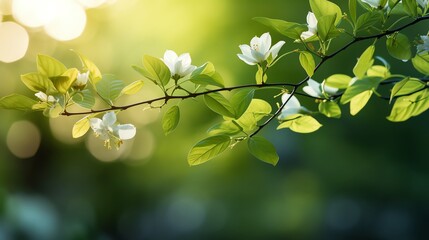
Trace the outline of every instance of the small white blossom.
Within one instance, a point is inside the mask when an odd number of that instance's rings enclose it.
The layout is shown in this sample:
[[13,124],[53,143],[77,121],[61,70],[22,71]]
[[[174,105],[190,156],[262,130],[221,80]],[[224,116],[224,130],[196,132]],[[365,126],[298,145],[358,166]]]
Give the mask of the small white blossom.
[[78,73],[76,80],[73,84],[73,87],[77,88],[82,90],[86,85],[89,79],[89,71],[88,71],[84,73]]
[[239,46],[243,54],[237,54],[238,57],[247,64],[251,65],[255,65],[263,62],[267,60],[270,55],[272,56],[272,60],[276,58],[281,48],[285,43],[284,41],[280,41],[271,47],[271,37],[268,32],[261,35],[261,37],[256,36],[252,38],[249,45],[244,44]]
[[[309,95],[313,97],[320,98],[325,98],[325,95],[331,96],[337,93],[338,89],[336,88],[330,87],[325,85],[323,81],[322,84],[321,84],[312,79],[309,79],[307,82],[308,86],[303,87],[303,91],[305,92]],[[322,85],[323,87],[323,92],[322,89]]]
[[307,17],[307,21],[308,31],[302,32],[301,37],[301,39],[307,39],[317,34],[317,27],[318,21],[316,18],[315,14],[312,12],[308,12]]
[[291,96],[290,94],[286,93],[285,92],[282,96],[282,101],[283,105],[288,99],[288,101],[282,110],[281,113],[278,118],[280,120],[284,120],[288,117],[292,115],[307,111],[307,109],[301,105],[299,101],[295,96]]
[[54,96],[45,94],[45,93],[40,91],[36,93],[35,92],[35,96],[41,100],[43,102],[51,103],[55,103],[57,100]]
[[381,6],[381,4],[383,0],[363,0],[361,1],[368,4],[373,8],[384,8],[388,4],[386,0],[385,6]]
[[421,36],[420,35],[421,41],[422,43],[417,45],[417,51],[418,53],[426,51],[429,51],[429,36],[425,35]]
[[171,50],[167,50],[164,54],[163,62],[166,64],[170,71],[171,75],[173,79],[177,80],[186,76],[196,69],[196,66],[192,65],[191,64],[191,60],[192,61],[189,53],[184,53],[179,56],[173,51]]
[[93,131],[95,132],[96,136],[100,138],[105,141],[105,145],[110,149],[110,141],[113,141],[117,148],[122,144],[122,140],[126,140],[131,139],[135,136],[136,132],[135,126],[131,124],[116,124],[117,119],[115,113],[111,111],[106,113],[101,119],[97,118],[90,118],[90,125]]
[[424,10],[426,8],[429,2],[429,0],[417,0],[417,2]]

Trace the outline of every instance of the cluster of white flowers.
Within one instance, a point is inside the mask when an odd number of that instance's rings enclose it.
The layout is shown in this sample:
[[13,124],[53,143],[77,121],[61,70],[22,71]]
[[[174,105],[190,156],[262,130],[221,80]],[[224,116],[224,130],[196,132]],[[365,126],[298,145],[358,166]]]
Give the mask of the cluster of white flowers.
[[96,118],[90,118],[90,125],[96,136],[104,140],[106,146],[110,149],[111,147],[111,141],[118,149],[124,140],[132,139],[136,133],[136,129],[134,125],[130,124],[117,124],[116,114],[112,111],[109,112],[105,113],[102,119]]

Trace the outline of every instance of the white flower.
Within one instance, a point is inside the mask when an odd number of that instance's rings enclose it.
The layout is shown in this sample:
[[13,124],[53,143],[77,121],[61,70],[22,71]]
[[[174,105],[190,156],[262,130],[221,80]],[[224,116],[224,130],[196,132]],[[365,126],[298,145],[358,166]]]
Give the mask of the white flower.
[[417,51],[418,53],[426,51],[429,51],[429,36],[425,35],[421,36],[420,36],[422,43],[417,45]]
[[135,126],[131,124],[116,124],[116,119],[117,121],[116,114],[112,111],[105,113],[102,119],[96,118],[90,118],[90,125],[93,131],[95,132],[96,136],[100,138],[105,141],[105,145],[109,148],[111,139],[115,144],[117,148],[122,144],[122,140],[126,140],[131,139],[135,136],[136,132]]
[[[320,98],[325,98],[325,94],[329,96],[331,96],[337,93],[338,89],[336,88],[330,87],[325,85],[323,81],[322,84],[321,84],[312,79],[309,79],[307,82],[308,86],[303,87],[303,91],[307,93],[309,95],[313,97]],[[322,85],[323,87],[323,92],[322,89]]]
[[267,60],[270,55],[272,56],[272,60],[276,58],[281,48],[285,43],[284,41],[280,41],[271,47],[271,37],[268,32],[263,34],[259,37],[256,36],[252,38],[250,42],[250,46],[245,44],[239,46],[243,54],[236,54],[241,60],[250,65],[255,65],[263,62]]
[[360,0],[363,2],[368,4],[373,8],[378,8],[383,7],[383,8],[388,4],[386,0],[385,6],[381,6],[381,2],[384,0]]
[[171,75],[172,78],[176,80],[186,76],[196,69],[196,66],[192,65],[191,64],[191,60],[192,61],[189,53],[184,53],[179,56],[173,51],[171,50],[167,50],[164,54],[163,62],[166,64],[170,71]]
[[35,93],[35,96],[41,100],[43,102],[53,103],[57,101],[57,100],[54,96],[45,94],[45,93],[40,91],[37,93]]
[[317,27],[318,21],[316,18],[315,14],[312,12],[308,12],[307,17],[307,19],[308,31],[302,32],[301,37],[304,40],[309,38],[316,34],[317,34]]
[[426,8],[429,2],[429,0],[417,0],[417,2],[424,10]]
[[294,96],[289,95],[291,94],[285,93],[282,96],[282,101],[283,105],[288,99],[288,101],[282,110],[281,113],[278,118],[280,120],[284,120],[289,116],[296,114],[297,114],[303,111],[307,111],[307,109],[305,107],[301,106],[299,100]]
[[86,85],[89,79],[89,71],[88,71],[84,73],[78,73],[76,81],[73,84],[74,87],[82,90]]

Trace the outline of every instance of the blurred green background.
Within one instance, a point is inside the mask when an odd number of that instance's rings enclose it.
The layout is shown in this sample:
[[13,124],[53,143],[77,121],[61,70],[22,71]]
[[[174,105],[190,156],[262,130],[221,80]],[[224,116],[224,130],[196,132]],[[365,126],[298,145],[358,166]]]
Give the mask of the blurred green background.
[[[388,101],[374,99],[357,117],[351,118],[345,106],[340,121],[317,117],[324,126],[314,134],[297,134],[287,130],[275,131],[276,124],[270,125],[260,133],[274,142],[281,158],[276,168],[260,162],[248,154],[244,143],[201,166],[189,167],[186,160],[187,152],[193,144],[205,136],[205,130],[219,120],[199,99],[181,103],[183,113],[179,128],[168,137],[162,135],[159,111],[136,108],[120,114],[120,122],[133,122],[138,128],[136,139],[125,143],[121,151],[103,149],[101,141],[89,133],[81,139],[71,139],[71,127],[78,118],[63,117],[50,120],[40,114],[0,110],[0,239],[281,239],[429,239],[429,205],[428,117],[427,113],[403,123],[390,123],[385,118],[389,113]],[[37,29],[30,29],[30,46],[24,59],[11,63],[0,63],[1,82],[0,97],[15,92],[31,94],[20,81],[20,74],[36,70],[35,58],[38,53],[51,55],[70,66],[80,66],[78,60],[69,49],[75,49],[93,60],[103,73],[113,73],[128,83],[141,78],[130,66],[139,63],[144,54],[161,57],[168,48],[178,53],[189,52],[195,66],[211,60],[229,85],[253,83],[255,68],[245,64],[236,57],[239,44],[247,44],[252,37],[270,30],[250,19],[258,15],[304,23],[309,7],[307,1],[275,0],[203,0],[118,0],[113,4],[87,10],[87,25],[82,35],[73,41],[59,42]],[[334,73],[350,74],[355,61],[369,41],[351,48],[326,64],[314,77],[318,81]],[[271,81],[297,82],[304,77],[296,56],[284,58],[269,74]],[[140,96],[123,100],[127,102],[154,97],[158,92],[148,82]],[[410,64],[388,58],[394,72],[413,72]],[[427,22],[406,31],[413,37],[427,33]],[[317,105],[310,100],[300,99],[309,108],[315,110]],[[290,39],[282,52],[298,47]],[[384,55],[385,48],[381,40],[377,48],[377,54]],[[271,31],[274,43],[284,38]],[[345,9],[345,1],[334,1]],[[4,16],[3,21],[14,20],[9,16]]]

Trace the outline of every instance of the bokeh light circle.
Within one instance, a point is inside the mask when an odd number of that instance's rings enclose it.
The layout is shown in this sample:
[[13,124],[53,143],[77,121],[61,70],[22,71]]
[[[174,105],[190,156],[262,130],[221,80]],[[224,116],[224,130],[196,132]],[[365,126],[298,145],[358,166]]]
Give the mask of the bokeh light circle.
[[6,142],[9,149],[14,155],[20,158],[29,158],[35,155],[40,146],[41,140],[41,135],[39,129],[32,123],[28,121],[18,121],[13,123],[9,129]]
[[34,28],[43,26],[49,22],[53,20],[54,16],[58,14],[57,9],[58,3],[62,2],[62,0],[14,0],[12,4],[12,11],[14,18],[25,26]]
[[83,7],[88,8],[96,8],[106,3],[108,1],[106,0],[77,0]]
[[27,51],[29,43],[29,36],[27,32],[23,27],[16,23],[12,22],[4,22],[0,24],[0,60],[7,63],[16,61],[24,57]]
[[62,0],[57,6],[56,10],[58,14],[49,22],[44,26],[46,33],[53,38],[60,41],[66,41],[74,39],[80,36],[85,29],[86,21],[86,14],[84,9],[77,3],[73,1],[67,0]]

